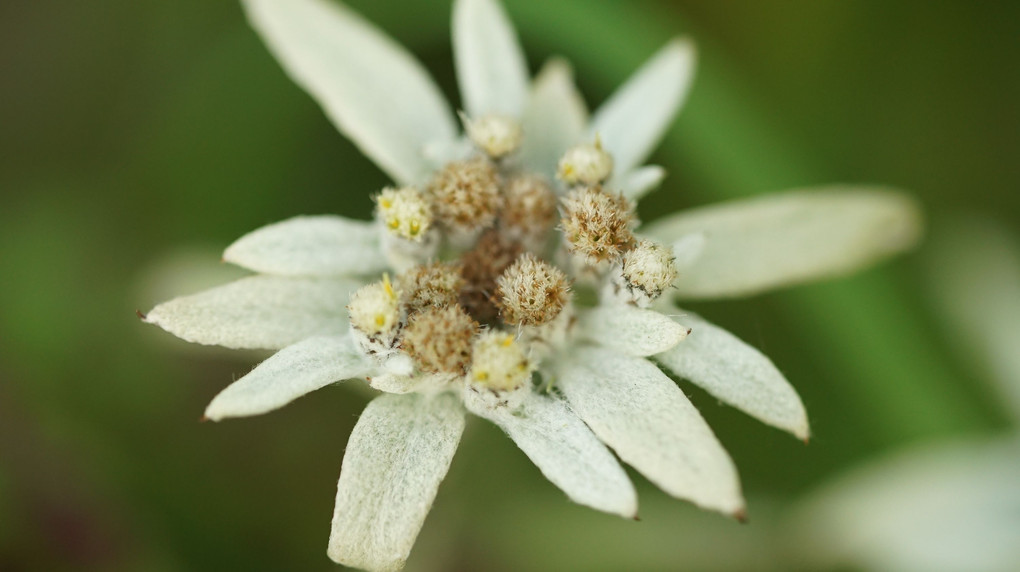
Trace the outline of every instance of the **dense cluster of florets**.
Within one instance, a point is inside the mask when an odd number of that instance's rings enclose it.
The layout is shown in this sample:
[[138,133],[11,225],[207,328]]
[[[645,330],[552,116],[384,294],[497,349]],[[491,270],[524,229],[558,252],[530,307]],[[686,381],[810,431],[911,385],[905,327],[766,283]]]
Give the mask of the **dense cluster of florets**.
[[614,195],[606,191],[600,186],[583,186],[570,191],[563,201],[565,215],[562,221],[562,228],[568,250],[593,262],[603,262],[616,261],[635,245],[635,238],[632,229],[635,224],[632,205],[621,194]]
[[400,272],[394,286],[388,279],[362,287],[350,299],[351,328],[362,349],[387,367],[386,384],[406,377],[405,387],[422,390],[422,379],[442,385],[461,381],[469,397],[490,404],[506,404],[523,389],[545,353],[566,340],[573,325],[574,288],[602,284],[602,297],[644,307],[670,286],[677,275],[669,248],[634,238],[636,222],[631,203],[609,187],[614,161],[597,140],[568,149],[559,165],[556,181],[522,170],[513,155],[524,139],[518,122],[503,116],[488,116],[474,119],[463,117],[467,138],[476,145],[476,154],[451,161],[420,186],[383,190],[376,198],[376,214],[383,232],[383,249],[392,266]]
[[511,266],[504,271],[497,281],[496,299],[503,321],[513,325],[536,326],[548,323],[560,313],[569,300],[569,282],[562,271],[548,263],[540,260],[530,253],[525,253]]

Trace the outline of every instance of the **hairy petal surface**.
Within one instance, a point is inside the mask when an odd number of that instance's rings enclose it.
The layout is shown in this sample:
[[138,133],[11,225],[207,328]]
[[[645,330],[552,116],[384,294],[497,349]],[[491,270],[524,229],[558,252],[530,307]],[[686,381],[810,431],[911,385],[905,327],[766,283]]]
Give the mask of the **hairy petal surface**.
[[522,123],[524,138],[520,152],[521,162],[527,169],[539,172],[554,181],[559,160],[568,149],[581,141],[588,118],[587,108],[574,83],[572,69],[567,61],[559,58],[552,58],[544,65],[535,79]]
[[262,273],[291,276],[320,276],[380,273],[388,268],[380,246],[379,230],[374,223],[353,220],[334,215],[300,216],[262,227],[241,237],[225,250],[223,260]]
[[699,413],[673,381],[647,360],[615,353],[605,348],[578,348],[559,365],[557,384],[572,408],[600,439],[616,451],[617,455],[669,494],[688,500],[701,507],[739,516],[743,513],[744,505],[736,470],[730,458]]
[[351,293],[361,285],[358,281],[344,278],[299,278],[262,275],[249,277],[193,295],[180,297],[158,305],[145,316],[145,320],[189,342],[240,349],[281,349],[309,337],[320,335],[334,335],[346,333],[348,326],[346,306]]
[[257,415],[277,409],[304,395],[334,382],[365,376],[377,368],[355,347],[349,335],[312,337],[285,348],[259,364],[249,373],[230,385],[215,397],[205,411],[205,417],[215,422],[225,418]]
[[810,433],[806,411],[797,393],[781,373],[766,356],[725,330],[706,321],[698,316],[667,305],[661,309],[692,329],[685,342],[655,356],[655,360],[677,375],[690,381],[721,401],[737,408],[763,422],[789,432],[803,440],[807,440]]
[[249,20],[292,79],[316,99],[336,126],[382,169],[401,184],[415,183],[432,169],[422,153],[428,143],[455,139],[458,129],[451,110],[439,89],[414,57],[370,23],[340,3],[324,0],[242,0]]
[[670,318],[654,310],[641,309],[625,304],[605,304],[589,309],[579,310],[577,334],[582,338],[611,348],[615,351],[634,356],[648,356],[666,351],[678,344],[686,338],[688,329]]
[[498,114],[520,118],[526,105],[528,90],[528,72],[523,51],[518,41],[516,33],[502,6],[494,0],[456,0],[453,10],[452,35],[457,78],[465,109],[470,117],[480,117],[487,114]]
[[374,399],[363,412],[349,439],[342,465],[327,552],[330,558],[340,564],[369,570],[392,571],[402,568],[435,497],[440,483],[446,475],[464,428],[464,411],[458,399],[452,395],[387,394]]
[[615,173],[628,173],[644,161],[661,139],[684,101],[693,77],[695,63],[695,51],[692,44],[684,40],[673,40],[658,52],[623,84],[594,114],[589,130],[592,137],[598,134],[604,146],[613,156]]
[[849,187],[834,187],[782,193],[689,210],[654,222],[642,228],[644,234],[667,243],[688,234],[702,232],[706,238],[703,254],[676,280],[677,296],[689,299],[723,298],[750,295],[769,289],[848,273],[914,246],[920,238],[922,227],[919,207],[913,199],[899,192]]
[[580,504],[628,518],[636,517],[637,501],[636,493],[626,474],[613,456],[584,423],[569,408],[564,402],[556,398],[531,394],[518,410],[511,411],[507,408],[489,409],[474,412],[500,426],[541,471],[546,478],[565,492],[570,499]]

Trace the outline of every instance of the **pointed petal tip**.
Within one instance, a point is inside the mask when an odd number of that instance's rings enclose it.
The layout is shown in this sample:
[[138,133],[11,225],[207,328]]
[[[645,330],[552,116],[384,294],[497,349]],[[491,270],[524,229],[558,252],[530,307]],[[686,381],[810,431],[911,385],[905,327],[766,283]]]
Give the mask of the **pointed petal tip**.
[[806,417],[806,411],[805,411],[803,420],[799,425],[791,430],[792,434],[806,445],[808,445],[811,439],[811,431],[809,423]]
[[136,315],[141,321],[146,322],[148,321],[147,318],[146,314],[142,313],[140,310],[136,309],[135,312]]
[[218,422],[229,416],[223,413],[217,405],[214,400],[206,409],[199,421],[203,423],[210,422]]
[[742,507],[732,513],[732,517],[736,520],[741,524],[748,524],[749,522],[746,507]]
[[685,58],[694,58],[697,54],[697,47],[692,38],[685,36],[675,36],[667,44],[667,49]]
[[560,55],[554,55],[547,59],[540,70],[536,79],[546,77],[546,75],[563,74],[572,79],[574,75],[574,69],[569,59]]

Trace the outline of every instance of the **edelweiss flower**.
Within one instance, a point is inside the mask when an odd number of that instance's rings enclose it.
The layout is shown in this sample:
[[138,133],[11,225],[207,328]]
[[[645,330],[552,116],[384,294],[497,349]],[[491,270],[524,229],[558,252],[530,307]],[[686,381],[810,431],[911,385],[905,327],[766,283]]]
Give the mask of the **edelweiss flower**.
[[249,18],[289,74],[319,102],[336,125],[393,178],[396,186],[376,194],[376,222],[358,222],[334,216],[299,217],[258,229],[227,248],[224,259],[260,274],[155,307],[145,319],[190,342],[281,350],[215,397],[205,413],[212,420],[264,413],[335,381],[362,377],[383,394],[369,404],[350,437],[341,469],[328,553],[336,562],[376,570],[402,567],[458,445],[467,410],[499,425],[555,485],[578,503],[626,517],[637,515],[635,489],[609,449],[668,493],[701,506],[740,517],[745,507],[732,461],[683,391],[647,357],[724,401],[801,438],[809,436],[806,416],[799,397],[769,360],[725,331],[673,307],[661,295],[670,289],[692,298],[735,295],[849,270],[912,245],[918,231],[913,203],[899,195],[861,190],[804,192],[686,213],[640,230],[633,203],[663,179],[662,167],[640,166],[667,128],[686,94],[693,67],[693,48],[684,41],[670,42],[589,118],[566,63],[553,59],[532,82],[511,24],[495,0],[457,0],[453,17],[453,38],[465,136],[439,90],[412,56],[347,8],[325,0],[245,0]]

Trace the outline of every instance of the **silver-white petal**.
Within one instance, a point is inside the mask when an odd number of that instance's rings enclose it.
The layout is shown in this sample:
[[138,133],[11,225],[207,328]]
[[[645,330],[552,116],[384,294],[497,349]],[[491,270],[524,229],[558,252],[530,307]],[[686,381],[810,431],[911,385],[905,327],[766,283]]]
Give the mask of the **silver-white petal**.
[[763,422],[789,432],[802,440],[808,440],[810,433],[806,411],[798,394],[781,373],[765,355],[725,330],[708,322],[696,315],[676,308],[662,307],[661,310],[692,329],[685,342],[653,357],[665,368],[697,385],[723,402],[733,406]]
[[336,562],[348,566],[376,571],[394,571],[402,568],[433,502],[440,484],[448,470],[464,428],[464,410],[455,396],[445,393],[432,396],[415,394],[383,395],[373,400],[362,413],[349,439],[341,468],[327,553]]
[[697,410],[673,381],[647,360],[615,353],[606,348],[578,348],[559,363],[556,385],[564,395],[571,407],[602,441],[611,447],[621,459],[632,466],[669,494],[690,501],[699,506],[739,517],[743,513],[744,503],[736,470],[730,458]]
[[684,235],[677,239],[672,241],[672,247],[674,255],[674,263],[678,272],[685,272],[700,258],[703,253],[706,240],[704,233],[698,232]]
[[922,227],[920,210],[915,200],[901,193],[887,190],[847,187],[831,187],[811,190],[792,191],[689,210],[654,222],[642,228],[644,234],[667,243],[690,233],[703,232],[706,238],[704,250],[696,262],[680,275],[676,283],[678,297],[690,299],[720,298],[751,295],[767,289],[848,273],[886,257],[909,249],[919,241]]
[[961,217],[944,225],[934,232],[926,250],[928,273],[924,284],[930,293],[937,316],[942,319],[952,349],[995,385],[1002,404],[1012,412],[1015,421],[1020,427],[1020,238],[1010,232],[1009,228],[991,219]]
[[277,409],[306,394],[338,381],[365,376],[377,369],[354,345],[350,335],[335,336],[319,336],[306,339],[281,350],[255,367],[252,371],[227,387],[214,398],[205,411],[205,417],[215,422],[225,418],[257,415]]
[[799,549],[794,553],[802,559],[796,567],[804,569],[857,569],[925,572],[978,571],[1015,571],[1020,560],[1020,446],[1015,437],[990,441],[950,441],[916,447],[872,461],[838,478],[807,497],[793,513],[790,535]]
[[246,278],[189,296],[180,297],[158,305],[147,314],[144,319],[189,342],[240,349],[281,349],[311,336],[343,334],[348,330],[347,304],[351,292],[361,286],[357,281],[345,278],[300,278],[260,275]]
[[260,273],[290,276],[322,276],[379,273],[388,268],[380,244],[380,229],[373,223],[331,215],[315,216],[299,216],[262,227],[243,236],[227,248],[223,255],[223,260]]
[[571,500],[580,504],[628,518],[636,517],[637,510],[637,495],[629,479],[614,457],[583,422],[576,416],[562,400],[532,393],[525,400],[519,409],[511,411],[507,408],[485,409],[473,412],[488,419],[503,429],[507,434],[540,470],[546,478],[566,493]]
[[543,174],[551,181],[555,179],[559,160],[568,149],[581,141],[588,118],[587,107],[574,82],[572,68],[568,62],[560,58],[551,58],[541,69],[535,79],[522,123],[524,138],[520,152],[521,163],[529,170]]
[[663,167],[655,165],[647,165],[627,172],[613,178],[607,186],[612,191],[619,191],[625,197],[633,202],[637,202],[651,191],[658,187],[666,176],[666,172]]
[[512,24],[501,5],[494,0],[456,0],[453,8],[452,35],[456,74],[464,108],[470,117],[476,118],[489,114],[498,114],[519,119],[524,111],[528,94],[528,71],[525,57]]
[[362,151],[395,180],[410,185],[432,170],[423,155],[423,148],[431,142],[455,139],[458,128],[452,112],[442,93],[419,62],[404,49],[370,23],[342,4],[326,0],[242,0],[249,20],[292,79],[316,99],[330,118]]
[[616,351],[633,356],[648,356],[666,351],[681,343],[687,336],[689,330],[672,319],[654,310],[642,309],[626,304],[603,304],[593,308],[578,310],[577,334],[580,338],[611,348]]
[[626,173],[638,166],[645,160],[663,136],[683,102],[690,87],[695,65],[695,49],[689,41],[677,39],[667,44],[625,82],[594,114],[589,130],[591,136],[599,135],[603,145],[614,157],[614,173]]

